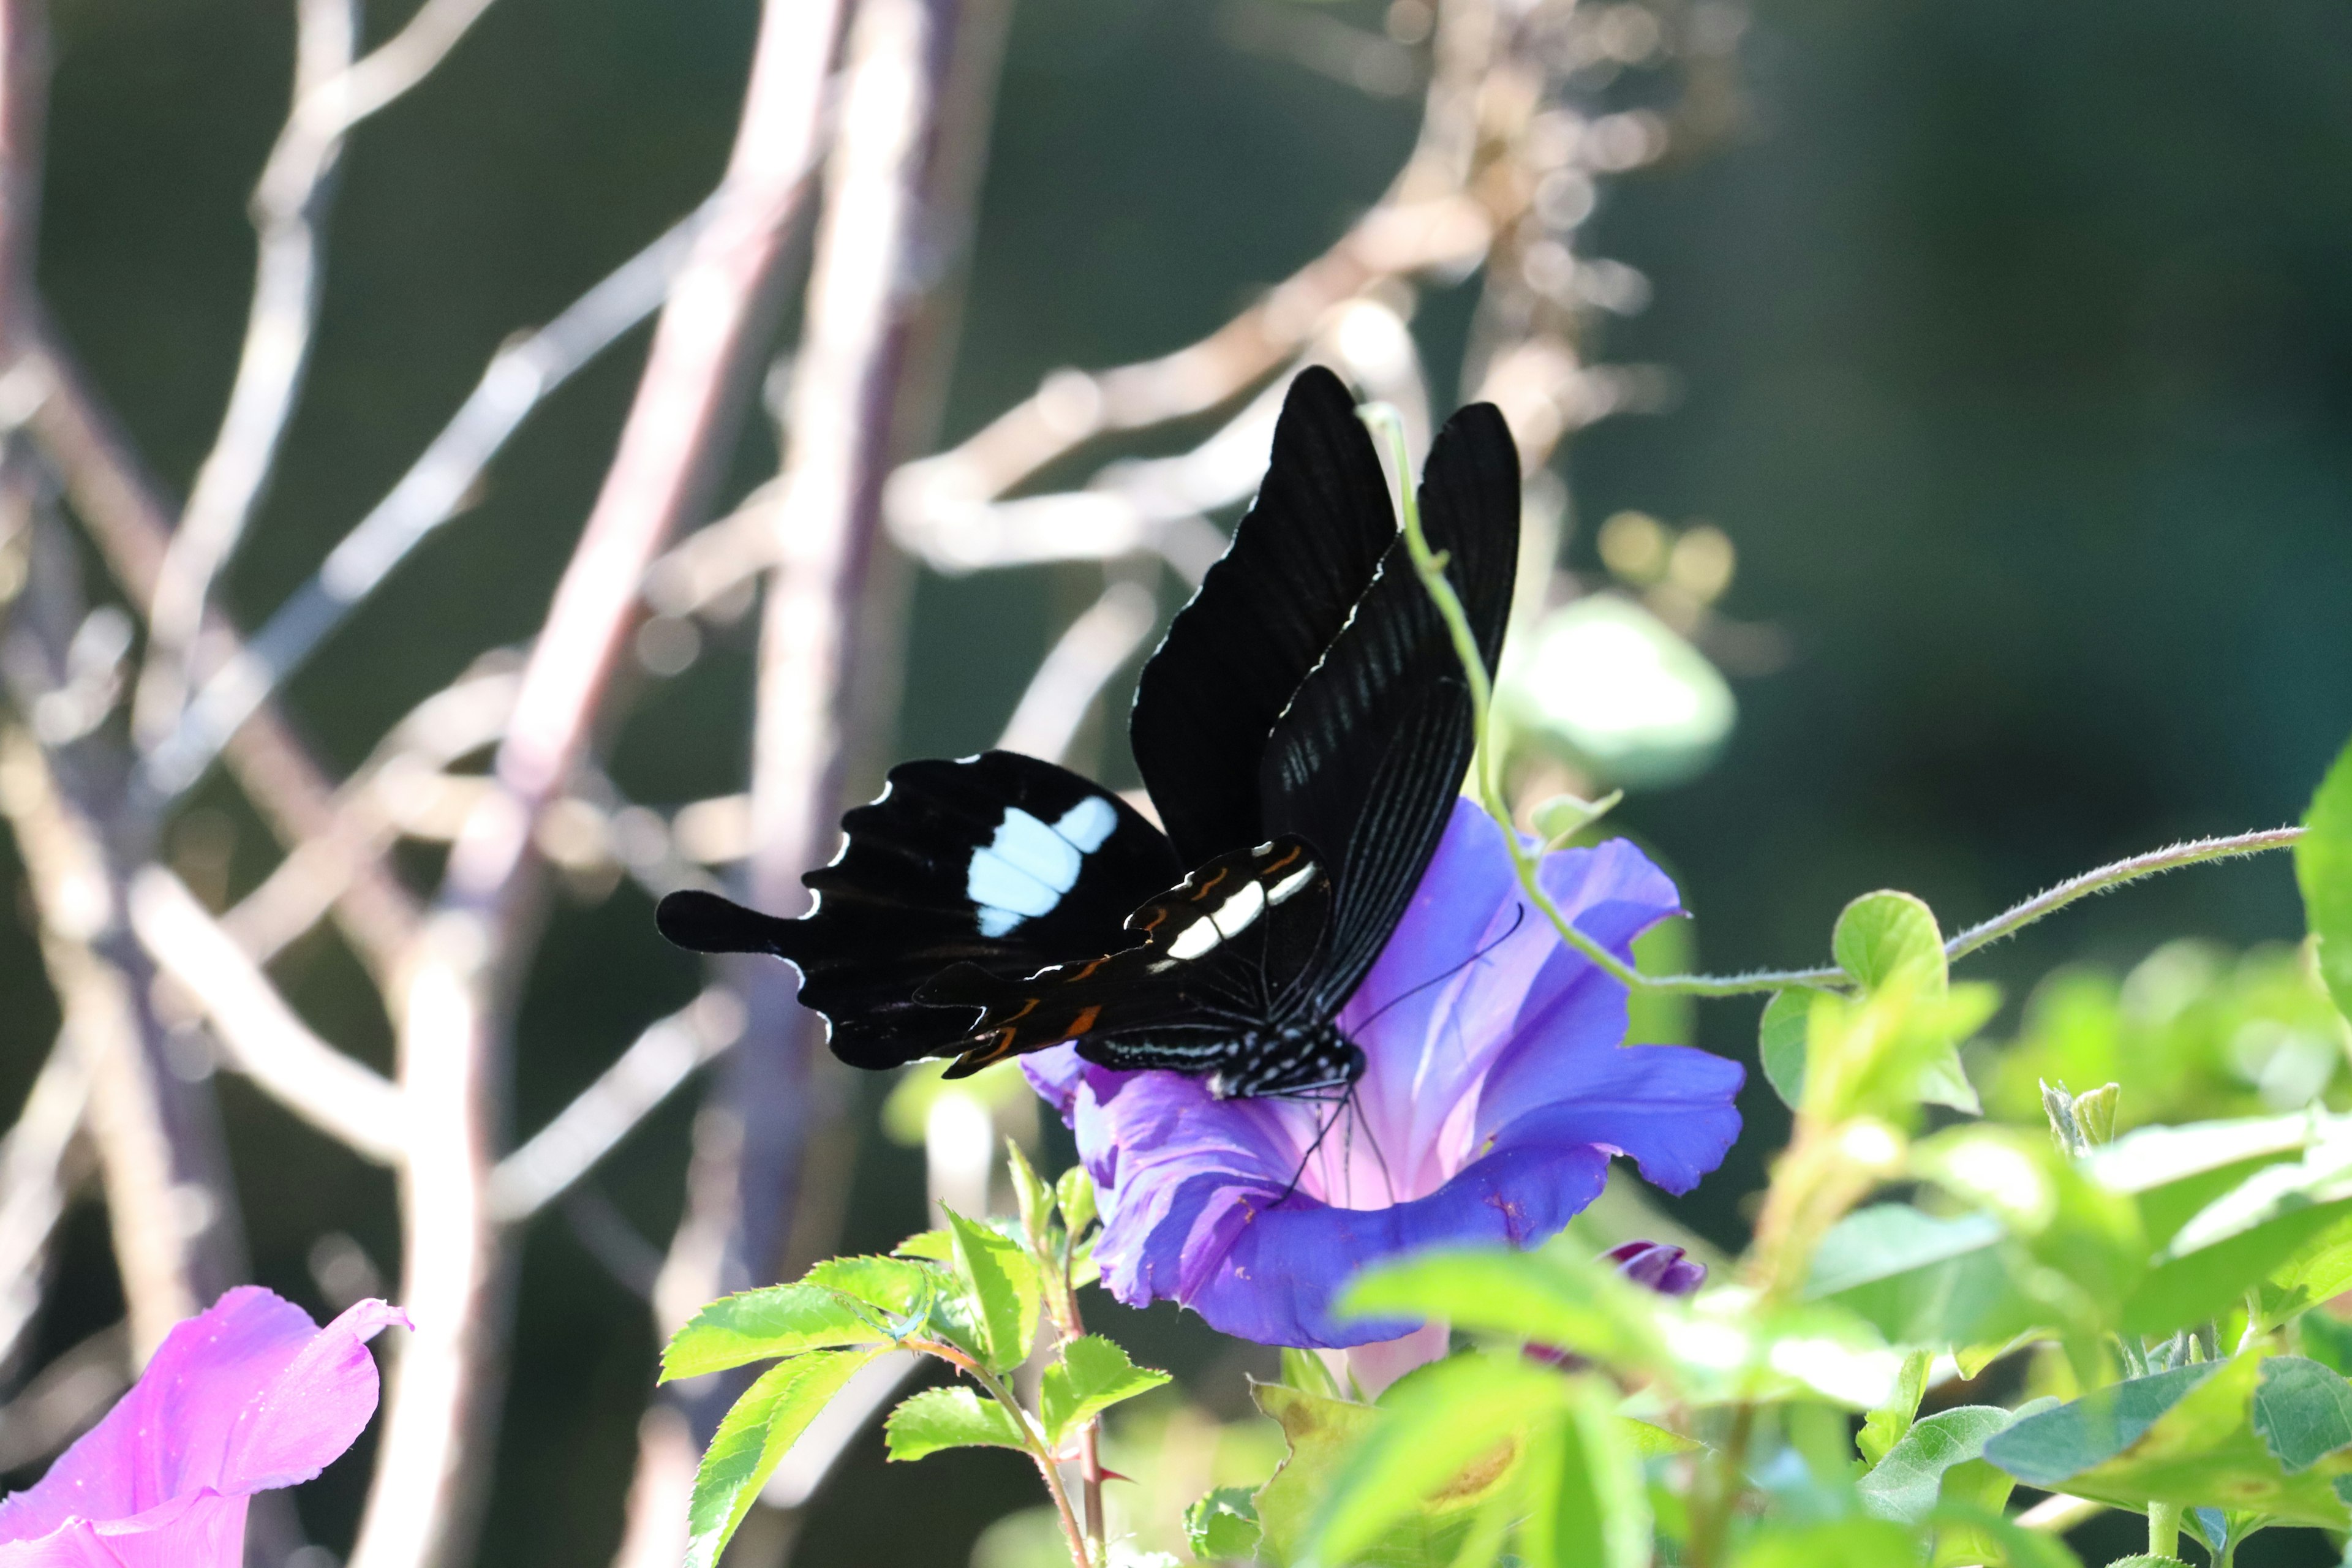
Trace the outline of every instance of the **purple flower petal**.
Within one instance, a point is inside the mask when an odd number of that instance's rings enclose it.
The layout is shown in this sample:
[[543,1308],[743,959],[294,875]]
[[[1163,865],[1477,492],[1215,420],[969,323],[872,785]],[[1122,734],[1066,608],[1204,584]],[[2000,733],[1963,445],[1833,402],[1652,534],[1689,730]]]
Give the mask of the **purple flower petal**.
[[[375,1410],[379,1378],[364,1342],[405,1316],[379,1301],[360,1302],[320,1331],[302,1310],[257,1287],[243,1287],[226,1293],[211,1310],[172,1329],[132,1390],[58,1460],[39,1484],[0,1502],[0,1568],[26,1568],[31,1564],[173,1564],[177,1568],[238,1561],[247,1496],[310,1479],[348,1447]],[[206,1555],[215,1540],[226,1541],[226,1555]]]
[[[1263,1342],[1340,1347],[1396,1338],[1412,1323],[1331,1321],[1328,1309],[1344,1279],[1368,1261],[1442,1242],[1529,1245],[1555,1233],[1598,1193],[1611,1155],[1627,1153],[1659,1184],[1683,1191],[1717,1164],[1737,1133],[1738,1065],[1678,1047],[1626,1047],[1623,989],[1564,944],[1521,894],[1502,830],[1467,801],[1459,804],[1429,869],[1381,956],[1338,1022],[1367,1054],[1367,1072],[1342,1106],[1291,1100],[1215,1100],[1200,1079],[1170,1073],[1119,1073],[1083,1064],[1067,1046],[1030,1058],[1030,1079],[1071,1126],[1100,1195],[1106,1227],[1097,1251],[1108,1289],[1130,1305],[1172,1297],[1225,1331]],[[1640,931],[1679,910],[1673,886],[1629,843],[1549,855],[1539,875],[1563,913],[1622,957]]]

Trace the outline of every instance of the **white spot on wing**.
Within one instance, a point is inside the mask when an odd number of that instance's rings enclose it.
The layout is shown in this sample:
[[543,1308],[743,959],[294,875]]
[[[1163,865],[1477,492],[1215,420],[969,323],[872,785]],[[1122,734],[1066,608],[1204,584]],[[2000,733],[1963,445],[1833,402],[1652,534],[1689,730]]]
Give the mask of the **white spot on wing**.
[[1101,847],[1117,826],[1117,815],[1110,802],[1099,796],[1089,796],[1070,809],[1053,824],[1053,830],[1082,853],[1091,853]]
[[1219,933],[1227,940],[1239,933],[1261,915],[1267,903],[1264,889],[1256,881],[1249,881],[1228,899],[1210,916]]
[[982,907],[978,910],[980,932],[982,936],[990,938],[1002,937],[1018,925],[1024,917],[1012,910],[995,907]]
[[1205,918],[1197,921],[1178,935],[1167,950],[1172,960],[1185,962],[1195,960],[1212,951],[1222,939],[1214,921]]
[[1312,881],[1318,873],[1318,867],[1311,861],[1276,884],[1267,895],[1267,901],[1273,904],[1281,904]]

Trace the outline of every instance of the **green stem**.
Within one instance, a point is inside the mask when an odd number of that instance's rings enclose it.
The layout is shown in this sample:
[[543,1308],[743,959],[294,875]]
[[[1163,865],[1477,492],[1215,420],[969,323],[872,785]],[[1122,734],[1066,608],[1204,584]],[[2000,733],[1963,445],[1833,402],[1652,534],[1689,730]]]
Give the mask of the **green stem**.
[[2181,1512],[2181,1504],[2158,1502],[2151,1504],[2148,1510],[2148,1552],[2151,1556],[2177,1559]]
[[1026,1411],[1003,1383],[975,1360],[950,1344],[931,1340],[909,1338],[902,1342],[907,1347],[935,1355],[971,1376],[1005,1410],[1023,1437],[1024,1447],[1036,1465],[1059,1517],[1075,1568],[1097,1568],[1100,1560],[1092,1550],[1062,1480],[1052,1453]]
[[[1539,885],[1540,854],[1517,832],[1503,792],[1490,732],[1492,680],[1459,597],[1444,574],[1445,558],[1430,547],[1423,531],[1401,419],[1393,408],[1377,402],[1359,408],[1359,416],[1390,447],[1401,473],[1400,509],[1407,548],[1416,573],[1444,621],[1471,690],[1476,742],[1474,784],[1481,806],[1502,826],[1521,889],[1562,940],[1622,984],[1650,992],[1716,997],[1774,993],[1790,988],[1835,989],[1851,983],[1839,967],[1757,972],[1724,976],[1700,974],[1645,975],[1575,927]],[[2174,868],[2288,847],[2303,835],[2301,827],[2284,827],[2187,842],[2125,859],[2079,875],[1951,939],[1945,946],[1948,959],[1963,957],[2089,895]]]

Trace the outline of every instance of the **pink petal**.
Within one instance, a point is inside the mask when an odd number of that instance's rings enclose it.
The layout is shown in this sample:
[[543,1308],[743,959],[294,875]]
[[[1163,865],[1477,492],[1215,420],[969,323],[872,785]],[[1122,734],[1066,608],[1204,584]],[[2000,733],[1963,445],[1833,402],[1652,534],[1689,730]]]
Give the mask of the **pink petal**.
[[74,1517],[40,1539],[0,1543],[0,1568],[241,1568],[247,1500],[244,1497],[225,1497],[206,1488],[128,1519],[96,1524]]

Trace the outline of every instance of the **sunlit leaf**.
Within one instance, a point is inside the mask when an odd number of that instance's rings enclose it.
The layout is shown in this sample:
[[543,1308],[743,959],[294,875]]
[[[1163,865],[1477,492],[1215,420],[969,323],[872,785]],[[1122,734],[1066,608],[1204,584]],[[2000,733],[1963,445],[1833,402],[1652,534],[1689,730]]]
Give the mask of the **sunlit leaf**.
[[1902,1440],[1914,1423],[1933,1360],[1932,1352],[1924,1349],[1912,1352],[1906,1356],[1895,1392],[1888,1401],[1869,1411],[1854,1442],[1864,1460],[1874,1467]]
[[925,1310],[943,1283],[933,1267],[909,1258],[864,1256],[828,1258],[811,1268],[804,1282],[841,1292],[897,1319]]
[[1042,1373],[1040,1410],[1050,1443],[1058,1447],[1072,1430],[1114,1405],[1140,1394],[1169,1382],[1167,1373],[1135,1366],[1120,1346],[1098,1335],[1085,1335],[1064,1345],[1059,1358]]
[[1318,1512],[1333,1481],[1357,1445],[1381,1418],[1372,1406],[1277,1384],[1254,1384],[1251,1392],[1260,1410],[1281,1426],[1288,1449],[1283,1461],[1255,1499],[1262,1532],[1260,1558],[1280,1568],[1302,1559]]
[[1881,1568],[1916,1562],[1919,1554],[1917,1536],[1902,1525],[1877,1519],[1851,1519],[1832,1522],[1799,1525],[1766,1523],[1734,1559],[1736,1568]]
[[2305,832],[2294,849],[2297,876],[2305,901],[2309,930],[2315,938],[2320,973],[2340,1012],[2352,1019],[2352,746],[2348,746],[2331,767],[2318,789],[2305,819]]
[[1527,1568],[1646,1568],[1653,1559],[1654,1531],[1640,1455],[1627,1440],[1626,1425],[1614,1415],[1615,1394],[1593,1380],[1579,1379],[1569,1387],[1567,1418],[1549,1422],[1538,1436],[1532,1428],[1526,1446],[1524,1490],[1530,1505],[1517,1556]]
[[1879,990],[1900,973],[1907,974],[1929,993],[1943,986],[1948,970],[1938,924],[1927,905],[1915,896],[1898,891],[1878,891],[1859,897],[1847,905],[1833,927],[1832,948],[1836,963],[1864,990]]
[[1579,1353],[1615,1368],[1657,1370],[1666,1363],[1657,1328],[1660,1298],[1632,1284],[1606,1266],[1555,1249],[1529,1253],[1500,1248],[1441,1248],[1419,1252],[1402,1261],[1375,1266],[1360,1275],[1340,1299],[1340,1311],[1357,1317],[1446,1320],[1459,1329],[1500,1333]]
[[688,1510],[689,1540],[685,1558],[686,1568],[711,1568],[779,1463],[805,1427],[856,1372],[877,1352],[833,1351],[801,1355],[770,1369],[740,1397],[724,1417],[698,1469]]
[[1097,1212],[1095,1186],[1084,1165],[1073,1165],[1058,1177],[1055,1184],[1055,1194],[1064,1223],[1071,1237],[1079,1237],[1095,1221]]
[[1002,1405],[967,1387],[954,1386],[924,1390],[901,1402],[889,1415],[885,1426],[887,1458],[898,1461],[915,1460],[943,1449],[961,1447],[997,1447],[1025,1450],[1026,1445],[1013,1417]]
[[1417,1370],[1383,1397],[1375,1421],[1335,1475],[1312,1539],[1312,1554],[1318,1562],[1349,1563],[1410,1517],[1457,1511],[1483,1500],[1520,1458],[1522,1435],[1568,1418],[1568,1388],[1561,1375],[1516,1356],[1473,1353]]
[[1005,1139],[1008,1174],[1014,1194],[1024,1233],[1034,1248],[1041,1251],[1055,1210],[1055,1193],[1037,1173],[1015,1140]]
[[[1986,1440],[2011,1425],[2018,1415],[2008,1410],[1990,1406],[1958,1406],[1919,1419],[1856,1486],[1864,1509],[1874,1516],[1909,1523],[1921,1523],[1941,1500],[1947,1471],[1979,1460]],[[2002,1499],[1992,1499],[1990,1504],[1997,1509]],[[1967,1500],[1987,1501],[1979,1496]]]
[[2306,1469],[2326,1456],[2352,1445],[2352,1384],[2322,1364],[2301,1357],[2281,1356],[2264,1359],[2252,1406],[2252,1425],[2270,1452],[2290,1476]]
[[661,1380],[668,1382],[812,1350],[881,1342],[887,1337],[848,1296],[814,1284],[796,1283],[737,1293],[708,1304],[674,1335],[663,1352]]
[[1786,1106],[1794,1109],[1802,1103],[1806,1071],[1806,1049],[1813,991],[1791,989],[1774,993],[1763,1011],[1759,1028],[1760,1061],[1769,1082]]
[[1250,1559],[1255,1555],[1262,1533],[1251,1488],[1228,1487],[1214,1489],[1187,1509],[1184,1518],[1188,1543],[1194,1557],[1206,1561]]
[[993,1372],[1008,1372],[1027,1358],[1039,1319],[1042,1296],[1034,1259],[1017,1244],[992,1228],[948,1211],[954,1267],[969,1298],[978,1310],[984,1363]]

